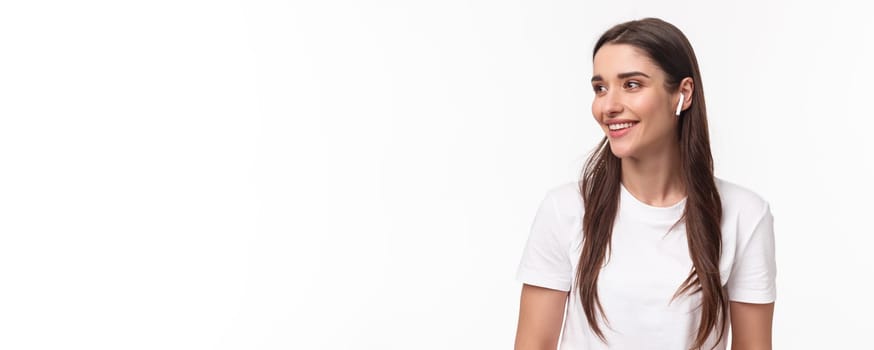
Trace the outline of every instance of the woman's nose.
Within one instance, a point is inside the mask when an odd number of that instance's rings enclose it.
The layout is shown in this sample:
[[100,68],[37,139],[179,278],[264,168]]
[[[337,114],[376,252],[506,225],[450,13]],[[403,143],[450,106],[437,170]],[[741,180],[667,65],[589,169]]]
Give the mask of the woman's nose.
[[612,92],[608,92],[603,96],[602,107],[602,114],[606,117],[610,117],[615,116],[622,113],[624,107],[623,106],[620,96],[617,94]]

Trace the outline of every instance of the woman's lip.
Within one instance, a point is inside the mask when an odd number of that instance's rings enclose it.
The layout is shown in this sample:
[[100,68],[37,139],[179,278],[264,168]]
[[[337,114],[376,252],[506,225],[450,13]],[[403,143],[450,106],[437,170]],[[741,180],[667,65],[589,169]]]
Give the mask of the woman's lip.
[[618,130],[609,130],[609,125],[608,128],[608,133],[611,138],[618,138],[623,136],[628,133],[631,129],[635,127],[638,123],[633,123],[630,127]]

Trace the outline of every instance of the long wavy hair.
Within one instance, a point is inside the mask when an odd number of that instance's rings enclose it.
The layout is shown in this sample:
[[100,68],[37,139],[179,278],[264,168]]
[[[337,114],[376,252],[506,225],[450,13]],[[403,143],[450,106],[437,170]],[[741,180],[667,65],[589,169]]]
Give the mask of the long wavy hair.
[[[693,265],[687,278],[678,288],[673,298],[686,294],[701,293],[701,318],[692,349],[700,349],[712,332],[716,329],[718,342],[723,339],[727,317],[728,297],[721,285],[719,266],[721,247],[721,230],[722,206],[713,175],[713,167],[702,82],[696,57],[692,47],[685,35],[673,25],[653,17],[619,24],[606,31],[597,42],[593,51],[593,57],[604,44],[627,44],[641,50],[667,74],[666,89],[675,92],[683,78],[691,77],[694,85],[691,107],[681,113],[677,129],[681,166],[681,181],[685,185],[687,197],[683,214],[677,224],[685,220],[688,249]],[[584,202],[583,229],[583,247],[580,255],[576,280],[580,298],[589,326],[600,339],[606,343],[605,335],[598,324],[596,312],[609,324],[598,296],[597,281],[609,246],[620,197],[621,160],[613,154],[604,136],[587,161],[581,174],[580,189]]]

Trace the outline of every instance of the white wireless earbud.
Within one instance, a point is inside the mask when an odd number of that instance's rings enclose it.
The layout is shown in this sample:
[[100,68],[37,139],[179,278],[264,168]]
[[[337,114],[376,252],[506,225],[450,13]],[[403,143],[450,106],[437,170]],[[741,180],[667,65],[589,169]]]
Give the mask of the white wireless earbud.
[[682,106],[684,101],[684,96],[681,92],[681,94],[677,108],[675,115],[679,117],[682,110]]

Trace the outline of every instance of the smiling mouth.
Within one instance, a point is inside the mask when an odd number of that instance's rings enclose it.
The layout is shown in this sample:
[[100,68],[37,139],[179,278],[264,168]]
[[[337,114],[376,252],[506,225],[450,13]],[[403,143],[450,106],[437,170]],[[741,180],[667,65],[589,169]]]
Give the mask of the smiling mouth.
[[608,125],[608,129],[611,131],[615,131],[622,130],[629,128],[638,123],[636,122],[630,122],[626,123],[622,123],[612,124]]

